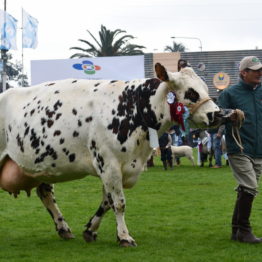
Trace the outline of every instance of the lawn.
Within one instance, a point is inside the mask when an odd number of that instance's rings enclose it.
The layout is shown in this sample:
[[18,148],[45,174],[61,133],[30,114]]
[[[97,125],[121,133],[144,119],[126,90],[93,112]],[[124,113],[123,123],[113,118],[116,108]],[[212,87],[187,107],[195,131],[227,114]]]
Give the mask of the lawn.
[[[69,241],[62,240],[57,236],[51,219],[34,192],[31,197],[27,198],[25,193],[21,193],[16,200],[4,191],[0,191],[1,202],[0,219],[0,261],[18,262],[34,262],[38,261],[53,262],[77,261],[121,262],[138,261],[167,262],[171,261],[200,262],[234,262],[253,262],[261,261],[261,255],[262,245],[254,245],[238,243],[229,240],[231,215],[235,198],[234,186],[235,182],[231,175],[230,168],[225,165],[220,169],[192,167],[187,159],[182,158],[182,165],[171,170],[164,171],[159,158],[155,158],[155,167],[149,169],[142,174],[137,184],[133,189],[125,191],[127,203],[126,214],[126,221],[130,232],[138,244],[136,248],[119,248],[116,241],[116,229],[114,216],[111,211],[106,215],[99,230],[97,242],[91,243],[85,243],[82,237],[84,226],[97,209],[101,199],[101,183],[97,178],[87,177],[81,180],[58,184],[55,188],[57,201],[76,238]],[[261,196],[258,196],[254,204],[252,219],[253,229],[258,236],[262,236],[261,218],[262,214],[262,203]]]

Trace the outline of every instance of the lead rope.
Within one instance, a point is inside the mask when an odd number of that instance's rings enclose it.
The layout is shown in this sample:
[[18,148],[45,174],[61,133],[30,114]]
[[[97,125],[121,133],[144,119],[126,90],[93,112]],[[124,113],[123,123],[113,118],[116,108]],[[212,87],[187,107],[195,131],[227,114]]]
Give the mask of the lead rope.
[[[245,117],[243,111],[236,109],[235,112],[236,120],[235,118],[234,123],[232,127],[232,136],[236,143],[239,148],[240,148],[241,152],[243,152],[243,147],[239,131],[240,127],[241,129],[242,124],[245,119]],[[236,137],[235,135],[236,133]]]

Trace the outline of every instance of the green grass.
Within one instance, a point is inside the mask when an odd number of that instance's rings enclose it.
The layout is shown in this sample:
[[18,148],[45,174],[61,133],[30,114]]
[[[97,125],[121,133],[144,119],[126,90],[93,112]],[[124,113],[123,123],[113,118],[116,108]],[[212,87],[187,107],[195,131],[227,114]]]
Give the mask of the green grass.
[[[231,215],[235,199],[234,187],[235,183],[229,167],[224,166],[220,169],[192,167],[187,159],[182,158],[182,165],[171,170],[163,171],[161,163],[157,157],[155,161],[156,166],[143,173],[135,187],[125,192],[127,202],[126,221],[130,232],[138,244],[137,248],[119,248],[116,242],[116,231],[114,215],[111,211],[106,215],[99,230],[97,242],[91,243],[85,243],[82,237],[83,226],[95,212],[101,200],[101,182],[96,178],[90,177],[80,180],[56,185],[56,197],[59,205],[76,238],[69,241],[65,241],[59,238],[55,232],[53,222],[34,193],[28,199],[23,192],[16,200],[7,193],[0,190],[1,203],[0,218],[0,261],[34,262],[38,261],[53,262],[81,261],[118,262],[140,261],[165,262],[173,261],[198,262],[245,262],[261,261],[261,245],[252,245],[233,242],[229,240]],[[262,236],[261,220],[262,212],[261,196],[258,196],[254,204],[252,220],[254,231],[258,236]]]

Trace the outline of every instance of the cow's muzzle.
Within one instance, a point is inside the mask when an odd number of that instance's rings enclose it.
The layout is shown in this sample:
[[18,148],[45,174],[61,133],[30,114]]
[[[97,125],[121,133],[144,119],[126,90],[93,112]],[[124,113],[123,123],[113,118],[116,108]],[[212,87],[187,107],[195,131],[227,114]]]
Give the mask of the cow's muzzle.
[[210,125],[214,126],[218,126],[224,124],[229,121],[233,123],[235,125],[241,126],[241,125],[244,120],[244,112],[238,109],[220,109],[220,111],[209,113],[207,113],[208,118],[210,122]]

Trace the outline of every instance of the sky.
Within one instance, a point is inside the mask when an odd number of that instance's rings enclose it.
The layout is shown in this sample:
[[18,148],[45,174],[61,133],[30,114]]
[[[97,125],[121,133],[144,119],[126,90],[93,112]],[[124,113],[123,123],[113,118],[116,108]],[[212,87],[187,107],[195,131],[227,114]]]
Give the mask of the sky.
[[[88,29],[96,38],[102,24],[112,31],[118,29],[124,30],[136,38],[130,43],[146,46],[145,52],[163,52],[165,47],[173,42],[172,36],[177,37],[176,42],[184,44],[189,52],[200,51],[200,43],[203,51],[262,49],[262,0],[222,0],[218,1],[208,0],[134,0],[130,1],[120,0],[97,0],[93,1],[85,0],[64,1],[58,0],[6,0],[7,12],[18,20],[18,27],[21,28],[22,12],[22,8],[39,21],[38,33],[38,47],[34,49],[23,49],[25,72],[30,76],[30,60],[67,59],[76,51],[68,49],[73,46],[84,47],[77,39],[92,40],[87,31]],[[21,35],[21,29],[19,29],[17,35],[17,50],[10,51],[15,60],[22,60]],[[4,10],[4,0],[0,0],[0,9]]]

